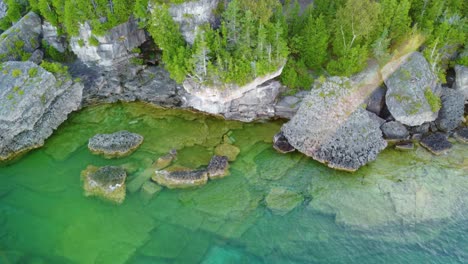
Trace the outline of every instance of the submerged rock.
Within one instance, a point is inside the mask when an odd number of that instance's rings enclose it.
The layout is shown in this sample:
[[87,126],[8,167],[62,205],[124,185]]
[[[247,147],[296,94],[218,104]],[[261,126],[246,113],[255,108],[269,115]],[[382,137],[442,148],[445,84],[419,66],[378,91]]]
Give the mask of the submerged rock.
[[40,44],[39,39],[41,32],[41,20],[39,16],[33,12],[29,12],[11,27],[0,35],[0,62],[9,61],[21,61],[39,47]]
[[454,138],[458,140],[459,142],[463,143],[468,144],[468,127],[462,127],[464,128],[460,128],[454,132]]
[[70,47],[80,60],[88,65],[96,65],[106,67],[110,67],[127,60],[135,56],[131,51],[146,41],[146,37],[144,31],[138,27],[138,24],[135,20],[131,19],[127,22],[119,25],[107,31],[105,35],[101,36],[92,35],[92,29],[88,21],[80,25],[79,30],[79,35],[70,39]]
[[221,156],[226,156],[230,162],[236,160],[237,157],[240,152],[240,149],[237,147],[231,144],[224,143],[217,146],[216,147],[214,151],[216,155]]
[[406,151],[407,150],[413,150],[414,148],[414,143],[410,141],[405,141],[407,142],[402,142],[398,143],[395,145],[395,149],[400,150]]
[[276,133],[273,139],[273,148],[279,152],[282,153],[287,153],[295,151],[295,148],[288,142],[286,137],[284,136],[283,132]]
[[368,113],[360,105],[366,88],[357,84],[353,89],[355,83],[347,78],[332,77],[323,82],[316,81],[315,86],[304,100],[295,116],[287,123],[283,125],[282,131],[290,144],[299,151],[332,168],[349,171],[354,171],[376,158],[378,153],[386,147],[387,143],[383,140],[378,121],[370,118]]
[[99,168],[94,166],[89,165],[83,172],[82,170],[81,176],[84,182],[85,196],[96,196],[119,204],[123,202],[125,198],[126,193],[125,180],[127,176],[125,170],[119,167],[111,166],[107,166]]
[[284,215],[291,211],[301,203],[304,201],[304,197],[299,193],[280,187],[276,187],[271,189],[265,200],[268,208],[274,213],[280,215]]
[[122,157],[127,156],[134,152],[143,142],[143,136],[133,133],[126,131],[121,131],[110,134],[98,134],[93,137],[89,140],[88,147],[90,151],[94,154],[101,154],[108,158]]
[[213,157],[209,163],[207,169],[208,175],[210,179],[217,179],[222,178],[228,175],[229,175],[229,167],[228,158],[225,156],[213,156]]
[[455,68],[456,76],[454,88],[459,91],[463,93],[465,100],[468,100],[468,67],[461,65],[456,65]]
[[421,139],[420,144],[434,154],[437,155],[445,154],[448,150],[452,148],[452,144],[447,140],[447,135],[438,132],[425,137]]
[[161,170],[171,165],[172,162],[176,159],[177,155],[177,150],[173,149],[169,152],[169,153],[165,155],[158,158],[153,165],[153,168],[157,170]]
[[67,115],[71,112],[79,109],[82,97],[83,84],[79,83],[74,83],[65,76],[55,76],[39,66],[31,62],[7,62],[0,65],[0,160],[7,160],[12,158],[19,154],[44,145],[44,140],[48,138],[59,125],[67,119]]
[[391,140],[403,140],[408,138],[409,137],[409,133],[405,126],[400,123],[400,122],[396,121],[392,121],[384,124],[380,127],[383,133],[385,138]]
[[161,170],[155,171],[155,175],[151,179],[160,185],[167,187],[171,189],[178,188],[188,188],[203,185],[207,183],[208,179],[208,174],[206,170],[192,170],[187,168],[179,167],[171,167],[166,170]]
[[458,127],[461,123],[463,119],[464,109],[464,96],[461,91],[447,88],[442,91],[441,102],[442,106],[439,112],[439,114],[435,122],[438,128],[443,131],[447,132],[452,130]]
[[417,52],[413,52],[398,59],[388,64],[381,70],[384,81],[387,87],[386,102],[388,109],[394,118],[405,125],[414,126],[420,125],[426,122],[434,121],[437,117],[437,111],[431,105],[427,97],[429,93],[436,97],[437,79],[423,55]]
[[142,185],[141,190],[141,196],[143,199],[143,200],[147,202],[156,196],[162,189],[162,187],[153,182],[149,181],[147,181]]

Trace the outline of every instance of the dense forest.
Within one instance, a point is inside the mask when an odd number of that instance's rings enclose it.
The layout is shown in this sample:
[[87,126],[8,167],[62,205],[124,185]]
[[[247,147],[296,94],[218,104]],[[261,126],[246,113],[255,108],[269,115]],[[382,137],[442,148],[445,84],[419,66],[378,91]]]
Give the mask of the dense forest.
[[468,3],[463,0],[336,0],[317,0],[305,8],[296,1],[263,0],[255,1],[243,0],[221,1],[216,13],[220,16],[220,25],[205,25],[199,29],[194,45],[187,44],[180,33],[178,24],[174,22],[168,11],[169,5],[184,2],[180,0],[41,0],[4,0],[8,7],[7,15],[0,24],[4,30],[30,10],[37,12],[58,28],[60,33],[70,37],[78,34],[79,24],[88,20],[95,35],[103,35],[109,29],[128,20],[132,16],[139,20],[141,27],[145,27],[163,53],[162,59],[172,78],[180,82],[188,76],[205,84],[230,83],[245,84],[254,78],[275,71],[285,64],[281,79],[284,84],[291,88],[308,88],[315,78],[324,75],[339,75],[348,76],[362,70],[366,65],[368,58],[375,58],[383,65],[393,57],[413,50],[421,50],[441,80],[445,83],[445,72],[454,62],[458,53],[466,54],[459,57],[456,63],[468,65],[468,57],[466,45],[468,28],[467,23]]

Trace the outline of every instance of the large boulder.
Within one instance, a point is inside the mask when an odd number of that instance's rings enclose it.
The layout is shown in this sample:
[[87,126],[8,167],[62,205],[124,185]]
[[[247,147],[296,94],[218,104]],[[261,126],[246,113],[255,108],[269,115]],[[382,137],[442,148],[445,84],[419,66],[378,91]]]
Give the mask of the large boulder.
[[106,67],[110,67],[114,65],[127,60],[135,56],[131,51],[139,46],[146,41],[146,36],[144,31],[138,27],[138,24],[135,20],[131,19],[127,22],[119,25],[107,31],[106,35],[100,36],[93,35],[91,26],[86,22],[80,25],[78,36],[72,37],[70,40],[70,47],[80,60],[89,65],[96,65]]
[[456,65],[455,68],[456,76],[454,88],[462,92],[464,96],[465,100],[468,100],[468,67],[461,65]]
[[391,121],[384,124],[380,127],[382,131],[385,138],[391,140],[403,140],[408,138],[409,136],[409,132],[406,127],[399,122],[397,121]]
[[449,131],[453,130],[459,126],[463,120],[464,108],[464,96],[461,90],[457,90],[446,88],[442,91],[441,102],[442,106],[439,112],[439,114],[435,122],[438,128],[443,131]]
[[381,70],[382,76],[387,87],[386,102],[388,109],[394,118],[405,125],[414,126],[420,125],[426,122],[434,121],[437,117],[437,108],[434,104],[432,98],[437,96],[437,77],[432,71],[429,64],[422,54],[417,52],[413,52],[387,64]]
[[382,133],[379,128],[379,124],[375,119],[371,119],[367,111],[362,108],[361,103],[365,100],[367,85],[362,85],[362,80],[354,81],[347,78],[332,77],[323,82],[317,81],[309,94],[303,101],[296,115],[287,123],[283,125],[282,132],[292,146],[301,152],[333,168],[349,171],[354,171],[376,158],[378,153],[386,147],[387,143],[382,137]]
[[103,155],[107,158],[124,157],[129,155],[135,151],[143,142],[144,137],[138,134],[129,132],[124,130],[125,131],[120,131],[110,134],[98,134],[91,138],[88,143],[88,147],[93,154]]
[[107,200],[120,204],[124,201],[126,195],[126,191],[125,182],[127,176],[125,170],[120,167],[111,166],[107,166],[99,168],[94,166],[89,165],[81,174],[81,177],[84,183],[83,187],[85,192],[85,196],[96,196],[101,198]]
[[277,71],[264,76],[258,77],[251,82],[243,86],[239,86],[235,84],[221,84],[214,86],[208,86],[201,84],[196,81],[189,78],[182,84],[187,94],[183,95],[184,106],[212,114],[221,114],[227,119],[248,122],[259,119],[267,119],[275,116],[275,110],[276,100],[282,89],[281,83],[274,81],[269,81],[281,75],[282,67],[277,70]]
[[5,160],[10,159],[23,152],[42,146],[44,142],[60,124],[66,120],[69,113],[79,109],[82,97],[83,84],[79,83],[74,83],[67,77],[59,75],[55,76],[41,67],[31,62],[7,62],[0,65],[0,160]]
[[176,4],[172,4],[169,9],[169,12],[175,22],[179,24],[180,30],[184,38],[189,44],[193,44],[196,37],[197,30],[201,25],[209,23],[210,24],[215,24],[216,20],[215,11],[218,7],[220,0],[193,0],[191,1],[185,1],[184,3]]
[[40,17],[33,12],[30,12],[11,27],[0,35],[0,62],[11,61],[21,61],[28,57],[32,52],[38,48],[40,44],[39,39],[42,30]]

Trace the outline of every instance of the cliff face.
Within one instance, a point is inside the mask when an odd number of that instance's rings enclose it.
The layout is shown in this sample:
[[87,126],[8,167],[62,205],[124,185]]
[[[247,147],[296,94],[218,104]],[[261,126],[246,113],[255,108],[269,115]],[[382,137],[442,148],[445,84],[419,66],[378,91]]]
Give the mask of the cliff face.
[[181,32],[184,38],[189,44],[193,44],[196,36],[197,30],[200,26],[207,23],[214,24],[216,19],[214,11],[215,11],[219,4],[220,0],[199,0],[195,1],[186,2],[181,4],[174,4],[168,9],[175,22],[179,24]]

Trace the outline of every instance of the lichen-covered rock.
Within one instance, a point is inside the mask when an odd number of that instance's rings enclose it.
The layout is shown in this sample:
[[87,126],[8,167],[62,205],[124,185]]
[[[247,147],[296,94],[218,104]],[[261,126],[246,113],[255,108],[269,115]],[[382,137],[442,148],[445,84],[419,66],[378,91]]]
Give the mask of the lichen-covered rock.
[[281,187],[276,187],[271,189],[265,200],[268,208],[274,213],[280,215],[284,215],[291,211],[301,203],[303,202],[304,198],[301,194]]
[[461,123],[463,119],[464,109],[464,97],[461,91],[447,88],[442,91],[441,102],[442,106],[439,112],[439,114],[435,122],[438,128],[443,131],[447,132],[452,130],[458,127]]
[[240,149],[232,144],[224,143],[217,146],[216,147],[214,151],[216,155],[221,156],[226,156],[230,162],[236,160],[237,157],[240,152]]
[[370,118],[367,112],[360,106],[365,96],[362,86],[346,78],[332,77],[323,82],[316,82],[315,86],[304,100],[295,116],[287,123],[283,125],[282,131],[290,144],[299,151],[323,163],[332,168],[350,171],[354,171],[376,158],[378,153],[386,147],[387,143],[382,137],[378,122]]
[[107,166],[99,168],[91,165],[81,172],[81,176],[84,183],[83,187],[85,192],[85,196],[96,196],[119,204],[123,202],[125,198],[126,192],[125,181],[127,176],[125,170],[120,167],[112,166]]
[[439,132],[437,133],[431,134],[421,139],[420,144],[432,153],[436,155],[438,155],[445,154],[448,150],[452,148],[452,144],[447,140],[447,135]]
[[277,71],[264,76],[258,77],[249,83],[241,87],[235,84],[230,83],[226,84],[220,84],[213,86],[205,86],[191,79],[184,81],[183,86],[186,92],[183,96],[184,107],[191,108],[212,114],[218,114],[222,115],[227,119],[248,122],[259,119],[268,119],[275,116],[275,111],[276,99],[283,88],[279,82],[275,81],[269,81],[281,75],[283,67],[280,67]]
[[21,61],[39,47],[40,44],[39,39],[41,32],[41,20],[39,16],[33,12],[27,14],[11,27],[0,35],[0,62],[9,61]]
[[96,65],[105,67],[109,67],[129,59],[135,56],[131,51],[146,41],[146,37],[144,31],[138,27],[138,24],[135,20],[131,19],[127,22],[119,25],[107,31],[104,36],[96,36],[92,34],[92,29],[88,22],[86,22],[79,27],[79,35],[70,39],[70,47],[80,60],[89,65]]
[[283,132],[278,132],[273,138],[273,148],[279,152],[282,153],[287,153],[295,151],[295,148],[288,142],[286,137],[284,136]]
[[178,188],[187,188],[194,187],[207,184],[208,179],[208,174],[206,170],[192,170],[187,168],[179,167],[170,167],[169,169],[163,170],[157,170],[151,179],[160,185],[167,187],[171,189]]
[[397,121],[393,121],[383,124],[380,128],[382,131],[385,138],[391,140],[403,140],[408,138],[409,134],[409,133],[406,127],[399,122]]
[[217,179],[222,178],[229,175],[229,167],[228,158],[225,156],[213,156],[208,165],[207,169],[208,175],[210,179]]
[[381,71],[385,83],[387,87],[386,102],[388,109],[394,118],[405,125],[414,126],[420,125],[426,122],[434,121],[437,117],[437,112],[432,108],[427,97],[427,93],[435,94],[437,87],[437,77],[432,71],[429,64],[423,56],[423,55],[417,52],[413,52],[385,65]]
[[66,52],[67,46],[66,35],[59,35],[56,27],[49,22],[44,20],[42,24],[43,41],[48,45],[54,48],[58,51],[62,53]]
[[169,9],[169,12],[175,22],[179,24],[179,27],[183,37],[189,44],[193,44],[196,37],[197,30],[201,25],[209,23],[210,24],[214,24],[216,19],[215,11],[218,7],[220,0],[192,0],[190,1],[185,1],[184,3],[176,4],[172,4]]
[[462,92],[464,96],[465,100],[468,100],[468,67],[461,65],[456,65],[455,68],[456,76],[454,88]]
[[98,134],[91,138],[88,143],[88,147],[90,151],[94,154],[101,154],[108,158],[122,157],[127,156],[134,152],[143,142],[144,137],[138,134],[129,132],[124,130],[125,131],[120,131],[110,134]]
[[62,122],[66,120],[68,114],[73,111],[79,109],[82,97],[83,85],[80,83],[74,83],[65,76],[55,76],[32,62],[7,62],[0,65],[0,160],[7,160],[29,150],[42,146],[44,142]]
[[460,142],[466,144],[468,144],[468,127],[464,127],[456,130],[454,134],[454,138],[458,140]]

